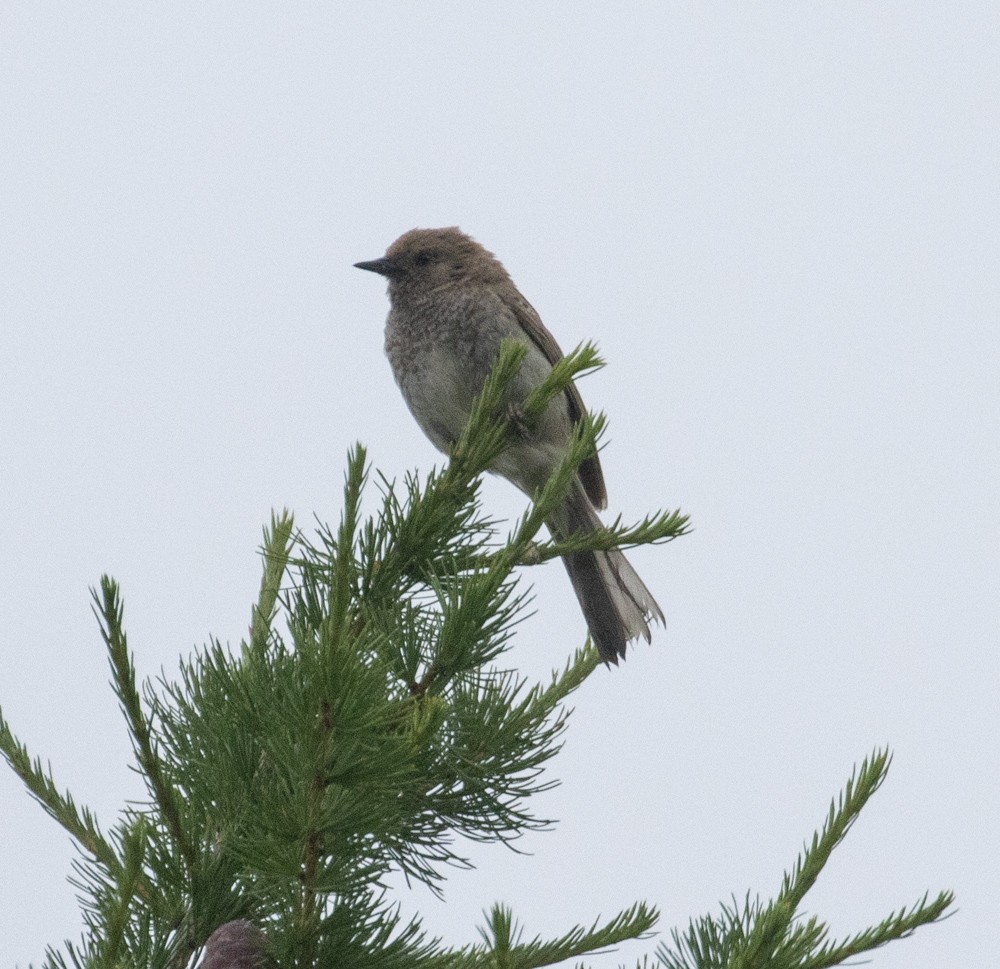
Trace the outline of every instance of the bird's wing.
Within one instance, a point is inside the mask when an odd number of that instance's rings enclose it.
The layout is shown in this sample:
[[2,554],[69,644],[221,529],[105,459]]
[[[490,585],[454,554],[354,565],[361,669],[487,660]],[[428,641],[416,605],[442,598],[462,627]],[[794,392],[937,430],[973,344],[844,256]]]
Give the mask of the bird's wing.
[[[552,365],[556,364],[563,356],[561,349],[535,310],[521,294],[515,290],[516,296],[507,302],[515,316],[519,325]],[[597,509],[604,509],[607,504],[607,492],[599,459],[596,453],[580,465],[578,473],[588,498]],[[587,411],[576,384],[572,382],[565,391],[571,420],[576,424]]]

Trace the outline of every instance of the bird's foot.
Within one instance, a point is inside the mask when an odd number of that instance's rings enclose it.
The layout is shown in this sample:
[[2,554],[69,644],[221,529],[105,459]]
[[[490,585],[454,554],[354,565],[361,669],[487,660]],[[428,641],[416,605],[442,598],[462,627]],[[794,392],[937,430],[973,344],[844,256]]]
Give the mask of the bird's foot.
[[515,436],[521,439],[527,438],[530,434],[531,428],[524,412],[519,404],[511,402],[507,404],[505,415],[508,422],[508,427]]

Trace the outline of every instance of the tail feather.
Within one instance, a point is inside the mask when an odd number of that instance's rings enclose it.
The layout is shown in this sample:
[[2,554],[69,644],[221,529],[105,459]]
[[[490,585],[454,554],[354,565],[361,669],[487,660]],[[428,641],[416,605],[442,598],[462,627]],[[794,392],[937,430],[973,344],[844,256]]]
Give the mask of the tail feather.
[[[663,613],[650,592],[621,551],[615,549],[607,551],[584,551],[566,554],[563,560],[593,639],[603,662],[617,664],[620,658],[624,658],[627,643],[641,636],[649,642],[651,638],[650,621],[664,622]],[[557,519],[549,525],[557,536],[591,532],[602,526],[589,500],[581,489],[577,489],[567,499]]]

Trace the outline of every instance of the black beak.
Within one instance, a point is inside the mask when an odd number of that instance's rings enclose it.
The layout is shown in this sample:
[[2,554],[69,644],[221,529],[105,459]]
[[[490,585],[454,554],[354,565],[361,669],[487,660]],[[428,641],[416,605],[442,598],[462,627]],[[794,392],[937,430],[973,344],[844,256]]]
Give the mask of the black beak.
[[391,275],[392,271],[392,267],[390,261],[384,257],[375,260],[358,262],[353,265],[357,268],[379,274],[387,277]]

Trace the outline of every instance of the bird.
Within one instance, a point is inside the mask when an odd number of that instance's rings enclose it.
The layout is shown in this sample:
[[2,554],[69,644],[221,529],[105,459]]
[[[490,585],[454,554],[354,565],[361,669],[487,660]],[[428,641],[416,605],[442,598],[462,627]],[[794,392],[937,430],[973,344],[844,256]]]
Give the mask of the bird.
[[[526,355],[508,391],[513,408],[540,384],[563,355],[557,342],[495,255],[457,227],[409,230],[393,242],[382,257],[353,265],[387,278],[390,307],[385,326],[385,350],[400,392],[417,423],[435,446],[447,455],[462,434],[475,400],[498,357],[502,340],[514,338],[526,344]],[[571,551],[561,556],[598,654],[608,666],[625,657],[626,644],[641,637],[651,641],[650,622],[664,623],[663,613],[644,583],[619,548],[602,551]],[[530,427],[520,427],[513,444],[490,467],[530,497],[546,483],[564,456],[574,426],[587,412],[575,382],[553,400],[539,420]],[[603,527],[598,511],[607,507],[607,490],[597,452],[581,463],[570,490],[546,524],[556,540],[593,532]]]

